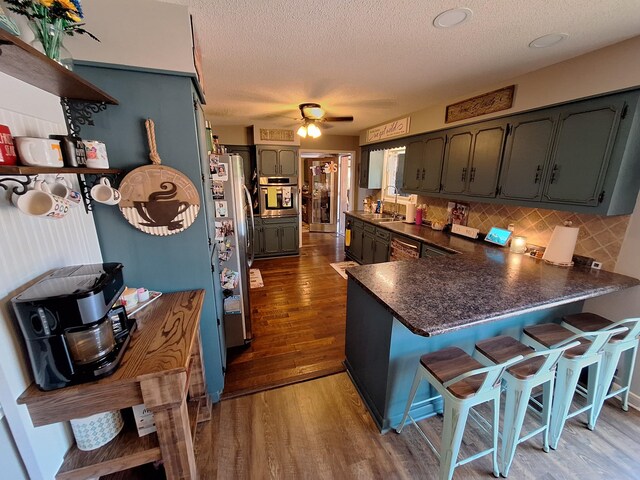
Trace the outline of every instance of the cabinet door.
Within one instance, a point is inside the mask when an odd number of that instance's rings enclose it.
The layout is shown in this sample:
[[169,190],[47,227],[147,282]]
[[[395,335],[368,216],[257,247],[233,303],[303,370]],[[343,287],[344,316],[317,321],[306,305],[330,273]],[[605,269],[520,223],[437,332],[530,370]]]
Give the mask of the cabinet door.
[[298,250],[298,227],[297,223],[293,224],[281,225],[280,232],[281,251],[286,253],[297,252]]
[[570,106],[561,112],[544,195],[545,201],[584,205],[597,205],[610,157],[613,143],[615,139],[624,102],[607,99],[598,99],[579,106]]
[[442,173],[444,150],[445,152],[446,135],[443,134],[425,139],[425,154],[423,167],[421,173],[421,182],[420,191],[426,193],[434,193],[440,191],[441,177]]
[[402,190],[413,192],[419,191],[422,181],[421,177],[422,177],[425,171],[425,160],[426,144],[421,140],[411,142],[406,146],[404,170],[403,175]]
[[551,151],[552,141],[558,113],[548,112],[547,114],[539,113],[515,118],[511,124],[511,131],[507,139],[500,182],[500,197],[513,199],[540,200],[544,176]]
[[351,255],[359,262],[362,262],[363,242],[363,229],[356,227],[352,227],[352,235],[350,251]]
[[296,149],[282,149],[278,151],[279,169],[279,175],[292,177],[297,176],[298,157]]
[[502,154],[507,124],[506,122],[500,125],[493,125],[479,128],[474,135],[473,151],[468,178],[467,194],[476,196],[491,197],[496,197],[496,189]]
[[269,148],[260,148],[258,151],[259,168],[261,176],[275,176],[279,174],[278,155],[278,150]]
[[369,149],[361,149],[360,167],[359,178],[359,188],[368,188],[368,178],[369,172],[368,174],[369,162]]
[[388,261],[389,253],[389,241],[376,237],[375,242],[374,254],[373,263],[382,263]]
[[227,146],[228,152],[237,154],[241,156],[243,160],[243,164],[244,182],[247,187],[251,192],[252,181],[253,165],[255,165],[255,146]]
[[268,225],[264,224],[262,228],[263,236],[263,252],[266,254],[276,254],[280,252],[280,225]]
[[370,264],[374,263],[375,236],[372,234],[365,231],[363,235],[362,258],[362,264]]
[[448,141],[445,154],[442,193],[464,193],[468,177],[468,171],[470,160],[473,135],[470,131],[463,131],[448,135]]

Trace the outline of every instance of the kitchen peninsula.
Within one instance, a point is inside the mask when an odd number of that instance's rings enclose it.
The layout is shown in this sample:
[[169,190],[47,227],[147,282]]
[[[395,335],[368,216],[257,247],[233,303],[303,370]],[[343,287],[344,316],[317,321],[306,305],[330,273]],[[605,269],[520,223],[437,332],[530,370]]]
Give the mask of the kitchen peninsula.
[[[347,370],[380,430],[386,432],[400,421],[419,358],[423,354],[456,345],[470,354],[478,340],[504,334],[520,338],[523,326],[559,320],[565,314],[581,312],[583,300],[639,285],[640,280],[609,272],[578,267],[562,268],[552,266],[532,257],[511,253],[506,249],[399,222],[379,224],[392,232],[396,231],[420,240],[428,245],[458,254],[353,267],[347,270],[348,280],[345,361]],[[412,411],[413,418],[422,418],[439,408],[438,404],[424,402],[431,397],[429,386],[423,383],[418,392]]]

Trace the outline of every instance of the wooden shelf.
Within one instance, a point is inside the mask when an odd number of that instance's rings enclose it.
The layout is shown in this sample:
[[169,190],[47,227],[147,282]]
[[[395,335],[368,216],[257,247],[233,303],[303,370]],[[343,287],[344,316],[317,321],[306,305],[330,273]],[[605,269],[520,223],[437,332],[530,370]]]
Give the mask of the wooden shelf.
[[119,174],[123,171],[119,169],[104,169],[75,167],[39,167],[14,165],[16,166],[0,166],[0,176],[7,175],[26,175],[49,174],[92,174],[96,175],[105,174]]
[[1,29],[0,30],[0,71],[25,82],[62,98],[108,104],[117,105],[118,101],[78,75],[73,73],[56,62],[50,59],[17,37]]
[[[90,451],[80,451],[75,444],[66,454],[62,465],[56,475],[56,480],[77,480],[106,475],[160,460],[162,459],[157,434],[152,433],[139,438],[133,419],[126,416],[124,428],[112,441],[100,448]],[[188,402],[189,422],[192,434],[192,440],[195,441],[195,436],[198,420],[198,414],[201,401],[197,399]]]

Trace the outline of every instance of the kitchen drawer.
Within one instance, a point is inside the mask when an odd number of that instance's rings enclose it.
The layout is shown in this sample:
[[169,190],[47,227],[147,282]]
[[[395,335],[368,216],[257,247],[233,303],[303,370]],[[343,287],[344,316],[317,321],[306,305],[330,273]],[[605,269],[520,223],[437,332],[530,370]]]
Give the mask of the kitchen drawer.
[[372,234],[375,233],[376,228],[374,225],[367,223],[365,223],[363,228],[365,232],[372,233]]
[[363,221],[356,219],[352,217],[352,225],[353,227],[362,229],[364,224]]
[[382,239],[389,240],[391,233],[390,231],[384,229],[378,228],[376,228],[376,235],[377,237]]
[[430,245],[422,244],[420,257],[422,258],[429,257],[434,257],[443,256],[448,254],[448,252],[442,250],[437,248]]

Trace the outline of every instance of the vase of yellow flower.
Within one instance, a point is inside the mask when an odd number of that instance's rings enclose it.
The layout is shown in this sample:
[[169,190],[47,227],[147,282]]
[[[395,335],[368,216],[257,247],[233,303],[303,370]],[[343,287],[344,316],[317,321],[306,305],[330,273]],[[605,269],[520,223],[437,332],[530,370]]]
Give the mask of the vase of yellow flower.
[[86,34],[95,40],[99,40],[93,35],[84,29],[82,21],[84,17],[80,0],[5,0],[9,9],[28,18],[30,27],[35,38],[31,45],[53,60],[69,69],[73,68],[71,55],[63,43],[65,36],[77,34]]

